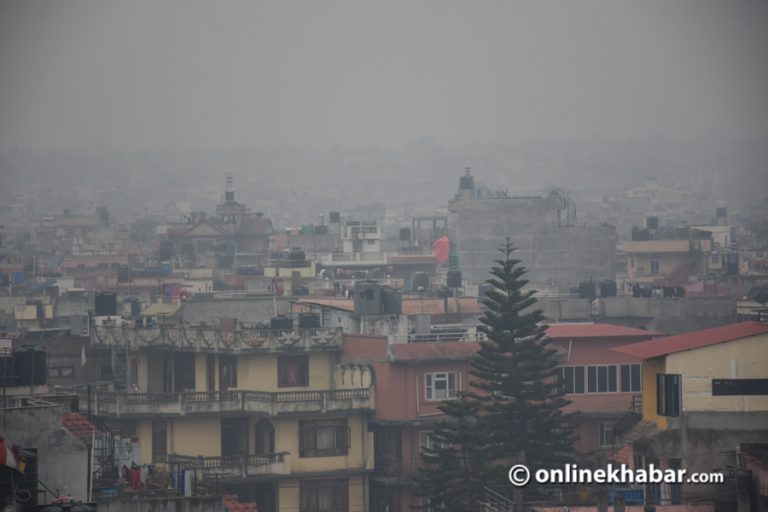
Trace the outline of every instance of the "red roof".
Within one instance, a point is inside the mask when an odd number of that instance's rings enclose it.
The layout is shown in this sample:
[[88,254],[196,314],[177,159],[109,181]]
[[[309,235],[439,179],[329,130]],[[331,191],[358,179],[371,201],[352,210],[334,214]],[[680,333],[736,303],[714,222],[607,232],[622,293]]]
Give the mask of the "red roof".
[[92,434],[96,429],[85,417],[77,413],[63,413],[62,422],[64,428],[79,438],[83,439],[86,438],[90,438]]
[[412,343],[392,344],[391,347],[392,356],[395,361],[411,361],[435,359],[442,360],[450,359],[463,360],[468,359],[479,350],[479,344],[474,342],[424,342],[422,343]]
[[659,338],[653,340],[627,345],[612,349],[619,352],[643,359],[649,359],[675,353],[686,351],[735,340],[768,333],[768,322],[749,321],[712,328],[678,335]]
[[549,326],[547,333],[550,338],[557,339],[598,338],[629,338],[633,337],[637,338],[642,337],[646,338],[664,335],[659,332],[622,326],[618,325],[599,323],[583,323],[581,324],[554,324]]

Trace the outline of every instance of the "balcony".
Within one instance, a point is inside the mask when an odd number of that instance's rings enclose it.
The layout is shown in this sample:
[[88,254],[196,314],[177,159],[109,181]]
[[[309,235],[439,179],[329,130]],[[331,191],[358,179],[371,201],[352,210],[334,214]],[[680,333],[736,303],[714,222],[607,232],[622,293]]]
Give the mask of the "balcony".
[[97,392],[91,396],[91,412],[98,416],[124,417],[143,416],[201,415],[222,413],[241,412],[272,416],[283,415],[297,415],[343,411],[371,411],[375,407],[372,388],[349,388],[344,389],[285,392],[272,392],[237,390],[206,392],[160,393],[127,393]]
[[288,452],[259,455],[250,455],[244,454],[208,457],[169,454],[167,460],[168,466],[195,471],[197,479],[220,481],[230,479],[239,479],[273,475],[285,475],[290,474],[290,461]]
[[169,349],[195,352],[252,353],[267,353],[291,350],[322,351],[341,350],[343,341],[342,328],[313,328],[288,330],[272,329],[256,329],[225,331],[218,328],[183,325],[140,327],[110,325],[92,326],[90,338],[92,345],[111,347],[123,347],[133,350],[149,348]]

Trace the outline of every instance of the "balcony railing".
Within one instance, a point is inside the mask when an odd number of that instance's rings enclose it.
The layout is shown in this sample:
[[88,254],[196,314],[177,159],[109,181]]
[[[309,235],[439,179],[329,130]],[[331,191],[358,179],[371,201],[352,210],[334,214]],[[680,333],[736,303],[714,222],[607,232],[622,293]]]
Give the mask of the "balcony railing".
[[278,352],[286,350],[341,350],[343,336],[341,328],[302,328],[289,330],[271,329],[257,329],[225,331],[218,328],[177,325],[172,326],[156,325],[149,327],[113,326],[106,325],[91,327],[91,344],[105,346],[123,346],[130,349],[151,348],[171,348],[178,350],[237,353],[260,352]]
[[159,393],[127,393],[97,392],[91,395],[91,412],[96,415],[119,417],[132,416],[185,415],[192,414],[197,415],[227,412],[245,412],[269,415],[284,415],[359,410],[373,410],[374,406],[372,388],[349,388],[342,389],[307,391],[273,392],[238,390],[203,392]]
[[169,454],[166,461],[171,467],[176,466],[180,469],[194,470],[197,478],[204,480],[219,480],[231,478],[242,478],[269,475],[282,475],[290,473],[290,466],[287,452],[257,455],[253,454],[244,454],[207,457]]

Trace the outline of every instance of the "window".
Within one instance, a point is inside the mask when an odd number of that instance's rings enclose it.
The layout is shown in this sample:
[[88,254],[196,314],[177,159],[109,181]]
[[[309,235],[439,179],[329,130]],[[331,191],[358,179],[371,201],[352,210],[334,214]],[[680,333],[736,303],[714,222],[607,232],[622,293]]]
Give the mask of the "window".
[[234,356],[230,355],[220,355],[219,366],[220,390],[225,391],[230,388],[237,388],[237,362]]
[[164,462],[167,454],[167,426],[165,421],[152,421],[152,462]]
[[434,435],[434,431],[419,431],[419,443],[420,451],[427,449],[431,449],[440,448],[444,447],[444,443],[436,441]]
[[70,366],[64,367],[53,367],[49,368],[49,377],[58,377],[69,378],[74,376],[74,367]]
[[346,455],[348,452],[350,435],[346,420],[325,420],[321,421],[300,421],[299,429],[300,443],[300,457],[314,457]]
[[610,365],[606,366],[587,366],[587,393],[614,393],[617,391],[616,372],[616,365]]
[[605,423],[601,422],[597,424],[598,446],[603,447],[609,447],[615,444],[615,440],[613,427],[613,423]]
[[269,420],[261,420],[256,424],[255,431],[255,453],[258,455],[264,455],[274,453],[275,433],[274,428]]
[[664,416],[675,417],[680,415],[681,403],[681,376],[678,374],[657,374],[657,414]]
[[768,379],[712,379],[712,396],[743,396],[768,395]]
[[247,418],[222,418],[220,426],[221,438],[221,454],[225,456],[228,455],[238,455],[248,453],[248,441],[247,436],[248,422]]
[[425,395],[426,399],[431,401],[444,400],[456,397],[457,393],[460,389],[460,374],[457,372],[438,372],[434,373],[429,373],[425,374]]
[[620,365],[566,366],[557,368],[557,380],[563,392],[567,394],[600,393],[607,393],[635,391],[640,391],[640,364],[636,365]]
[[659,275],[660,261],[658,258],[653,258],[651,259],[650,260],[650,271],[651,275]]
[[346,479],[329,479],[327,480],[312,480],[300,481],[300,512],[348,512],[348,483]]
[[621,392],[638,392],[642,391],[641,376],[641,369],[640,364],[625,364],[620,366],[621,380]]
[[308,356],[282,356],[278,358],[278,387],[305,387],[309,385],[308,380]]

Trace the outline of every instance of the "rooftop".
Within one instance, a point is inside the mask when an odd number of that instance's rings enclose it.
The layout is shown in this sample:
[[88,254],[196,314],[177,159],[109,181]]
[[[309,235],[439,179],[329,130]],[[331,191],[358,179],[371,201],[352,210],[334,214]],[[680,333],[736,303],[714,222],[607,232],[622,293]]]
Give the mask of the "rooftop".
[[604,323],[577,323],[572,324],[551,324],[547,330],[549,337],[555,339],[602,338],[646,338],[658,336],[662,336],[664,334],[659,332]]
[[479,348],[479,344],[471,342],[434,342],[432,343],[412,343],[392,344],[391,348],[392,360],[397,361],[443,360],[468,360]]
[[768,322],[747,321],[673,336],[664,337],[614,348],[615,351],[643,359],[649,359],[666,355],[695,349],[726,342],[768,333]]

